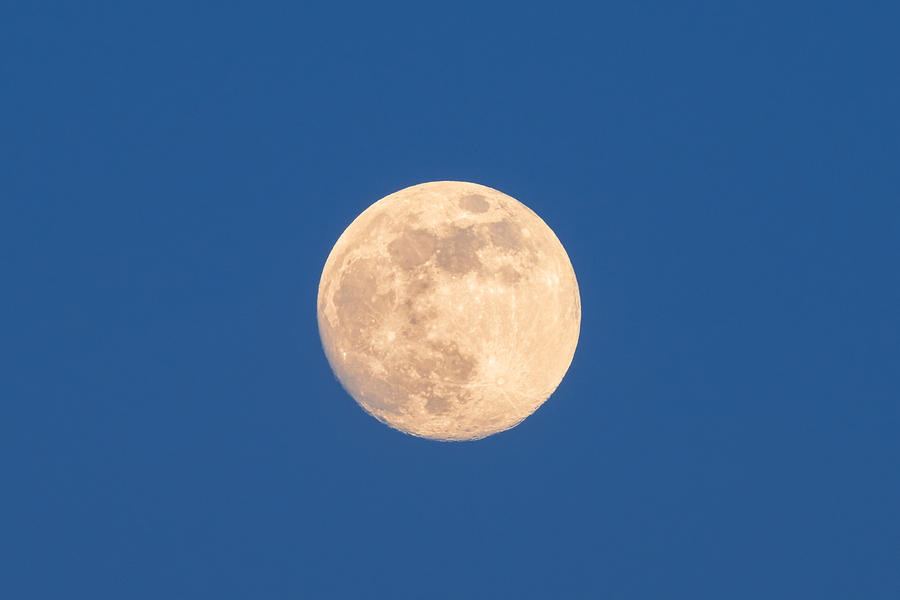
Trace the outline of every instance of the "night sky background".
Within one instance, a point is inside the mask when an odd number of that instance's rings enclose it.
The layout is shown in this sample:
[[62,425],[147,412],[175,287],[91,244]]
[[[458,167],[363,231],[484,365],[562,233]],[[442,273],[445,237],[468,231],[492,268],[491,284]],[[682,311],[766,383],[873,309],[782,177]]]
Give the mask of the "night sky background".
[[[894,2],[227,2],[12,2],[0,5],[0,597],[11,599],[345,598],[900,599],[900,184],[898,5]],[[407,185],[446,179],[474,181],[511,194],[541,215],[565,245],[579,280],[583,309],[580,343],[569,372],[553,398],[517,428],[477,443],[439,443],[405,436],[368,417],[341,388],[326,364],[316,329],[316,290],[327,254],[345,227],[369,204]]]

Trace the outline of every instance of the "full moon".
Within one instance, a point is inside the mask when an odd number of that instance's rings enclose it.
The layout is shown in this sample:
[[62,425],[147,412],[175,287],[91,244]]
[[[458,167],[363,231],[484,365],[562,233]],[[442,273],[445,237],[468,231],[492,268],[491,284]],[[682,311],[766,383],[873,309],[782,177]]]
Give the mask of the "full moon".
[[408,434],[443,441],[475,440],[512,428],[534,412],[556,390],[572,361],[580,332],[580,299],[575,274],[562,244],[543,220],[519,201],[492,188],[468,182],[442,181],[407,187],[374,203],[354,220],[338,239],[325,263],[318,290],[317,309],[319,331],[326,356],[336,376],[358,404],[379,421]]

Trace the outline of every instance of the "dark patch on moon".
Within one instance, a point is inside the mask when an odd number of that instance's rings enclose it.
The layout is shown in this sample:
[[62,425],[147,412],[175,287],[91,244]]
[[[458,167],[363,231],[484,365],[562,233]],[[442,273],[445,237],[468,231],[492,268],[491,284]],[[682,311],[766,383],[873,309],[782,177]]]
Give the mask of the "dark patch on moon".
[[443,364],[440,370],[441,375],[445,378],[457,383],[465,383],[470,381],[476,370],[477,360],[460,352],[458,345],[454,342],[431,344],[438,352],[441,358]]
[[431,341],[427,343],[426,349],[417,351],[410,356],[410,363],[414,371],[421,377],[427,380],[436,378],[445,383],[463,384],[469,382],[476,372],[477,360],[462,353],[456,343],[452,341],[442,340],[444,341]]
[[507,221],[502,220],[487,224],[488,234],[493,245],[506,249],[520,249],[523,245],[522,235],[518,227]]
[[482,267],[477,251],[486,245],[486,240],[477,234],[472,227],[465,228],[457,227],[452,227],[448,236],[439,238],[438,242],[436,262],[438,267],[452,273],[461,274],[478,270]]
[[489,210],[490,206],[489,202],[481,194],[468,194],[459,199],[459,203],[460,207],[468,211],[475,213],[483,213]]
[[434,253],[437,247],[437,238],[429,232],[419,229],[406,230],[398,237],[388,244],[388,251],[392,259],[397,265],[406,270],[410,270],[427,262]]
[[366,330],[378,325],[379,318],[391,310],[395,301],[395,292],[391,290],[381,294],[377,294],[377,283],[374,259],[360,259],[351,263],[344,273],[334,297],[334,302],[341,328],[347,333],[353,343],[365,341],[368,337]]
[[436,414],[446,414],[450,409],[450,404],[448,400],[442,397],[436,396],[430,396],[426,402],[425,408],[429,413]]
[[415,277],[410,281],[406,289],[407,295],[408,297],[415,298],[420,296],[429,291],[433,286],[433,282],[431,278],[423,275],[421,278]]
[[497,279],[502,283],[506,285],[513,285],[517,283],[521,280],[522,275],[512,267],[508,265],[505,265],[499,269],[496,274]]
[[402,305],[399,309],[405,318],[406,322],[400,333],[404,339],[416,342],[420,341],[427,333],[426,324],[437,316],[437,310],[426,302],[420,302],[419,299],[426,295],[434,286],[433,280],[425,275],[421,278],[414,276],[407,284],[402,294],[403,298]]

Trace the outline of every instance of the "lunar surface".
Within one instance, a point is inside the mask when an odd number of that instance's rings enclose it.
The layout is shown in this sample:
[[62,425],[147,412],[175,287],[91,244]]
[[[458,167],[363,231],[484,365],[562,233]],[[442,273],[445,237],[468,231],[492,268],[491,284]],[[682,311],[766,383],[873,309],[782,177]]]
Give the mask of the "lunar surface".
[[499,191],[473,183],[444,181],[411,186],[379,200],[354,220],[337,241],[326,262],[319,285],[317,304],[319,332],[329,363],[343,386],[367,412],[387,425],[407,433],[436,440],[475,440],[514,427],[538,408],[557,389],[573,358],[580,330],[580,299],[575,274],[564,248],[549,227],[525,205]]

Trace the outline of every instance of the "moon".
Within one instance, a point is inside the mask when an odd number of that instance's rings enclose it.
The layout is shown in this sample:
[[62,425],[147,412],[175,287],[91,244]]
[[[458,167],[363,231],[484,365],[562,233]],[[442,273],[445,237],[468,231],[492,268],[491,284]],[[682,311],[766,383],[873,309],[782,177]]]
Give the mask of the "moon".
[[373,203],[346,228],[327,258],[318,288],[317,313],[320,338],[329,363],[342,385],[363,409],[381,422],[410,435],[442,441],[476,440],[514,427],[541,406],[557,388],[571,364],[579,336],[581,313],[579,290],[569,257],[554,233],[534,212],[512,197],[485,186],[466,182],[438,181],[408,187]]

